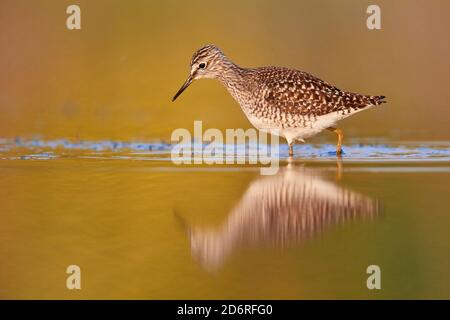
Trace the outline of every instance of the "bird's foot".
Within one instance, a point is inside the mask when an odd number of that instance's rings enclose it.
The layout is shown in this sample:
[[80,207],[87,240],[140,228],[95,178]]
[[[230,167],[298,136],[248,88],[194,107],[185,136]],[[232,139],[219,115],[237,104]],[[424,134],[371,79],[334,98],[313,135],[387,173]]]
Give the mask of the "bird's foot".
[[292,158],[294,154],[293,149],[293,143],[292,143],[290,144],[289,145],[289,157]]
[[340,149],[342,150],[330,151],[329,150],[328,155],[335,155],[339,157],[340,157],[345,154],[344,150]]

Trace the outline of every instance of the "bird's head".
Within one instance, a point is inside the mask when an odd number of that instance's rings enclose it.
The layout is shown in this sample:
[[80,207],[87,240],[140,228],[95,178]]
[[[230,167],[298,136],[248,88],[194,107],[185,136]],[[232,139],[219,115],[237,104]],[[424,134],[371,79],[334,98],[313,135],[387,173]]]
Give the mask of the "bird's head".
[[218,78],[223,72],[229,66],[230,62],[222,52],[220,49],[213,45],[206,45],[195,52],[192,58],[191,63],[191,68],[189,77],[183,85],[175,95],[172,100],[173,102],[194,80],[204,78]]

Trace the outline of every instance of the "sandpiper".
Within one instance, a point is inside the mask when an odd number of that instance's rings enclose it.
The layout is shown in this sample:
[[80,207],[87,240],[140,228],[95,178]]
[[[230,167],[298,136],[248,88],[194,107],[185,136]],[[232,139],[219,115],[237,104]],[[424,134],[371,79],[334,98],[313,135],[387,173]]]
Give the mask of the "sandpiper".
[[363,95],[344,91],[308,73],[293,69],[278,67],[244,68],[239,66],[229,59],[220,49],[213,45],[207,45],[196,51],[192,57],[190,74],[187,80],[173,98],[173,102],[195,79],[208,78],[218,79],[227,89],[234,99],[238,102],[251,124],[259,130],[263,130],[280,135],[287,140],[289,147],[289,156],[293,156],[293,146],[296,141],[306,142],[304,140],[311,137],[326,129],[335,132],[338,137],[336,155],[342,154],[343,131],[336,126],[339,121],[361,111],[386,102],[383,96],[375,96]]

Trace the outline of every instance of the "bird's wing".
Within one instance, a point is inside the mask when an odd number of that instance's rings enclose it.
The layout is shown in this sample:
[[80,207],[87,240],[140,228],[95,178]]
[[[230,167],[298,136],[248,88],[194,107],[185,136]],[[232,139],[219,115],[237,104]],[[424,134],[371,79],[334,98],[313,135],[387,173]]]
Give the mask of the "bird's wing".
[[283,112],[305,116],[318,116],[334,112],[340,111],[344,113],[353,109],[360,109],[369,105],[378,104],[375,97],[361,95],[343,91],[308,73],[292,69],[273,67],[257,68],[258,86],[258,95],[261,99],[260,103],[268,103],[273,107],[278,108]]

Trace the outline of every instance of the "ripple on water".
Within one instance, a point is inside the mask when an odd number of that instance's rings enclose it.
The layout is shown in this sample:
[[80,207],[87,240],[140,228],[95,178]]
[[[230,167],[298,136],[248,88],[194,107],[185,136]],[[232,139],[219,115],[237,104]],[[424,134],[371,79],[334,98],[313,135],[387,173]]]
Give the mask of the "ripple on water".
[[[11,160],[49,160],[63,157],[139,160],[170,160],[172,145],[164,142],[130,142],[106,140],[102,141],[72,141],[65,139],[49,140],[33,139],[29,140],[20,138],[12,139],[0,138],[0,158]],[[378,144],[374,143],[358,143],[348,144],[343,147],[343,158],[347,159],[375,161],[450,161],[450,142],[442,141],[435,142],[431,141],[423,142],[394,142]],[[294,149],[297,157],[308,159],[331,159],[336,157],[335,146],[331,144],[297,144]],[[240,145],[231,153],[227,154],[225,146],[225,156],[235,156],[242,157],[246,155],[249,149],[257,149],[257,145]],[[288,155],[288,148],[287,144],[281,144],[278,153],[274,155],[286,159]]]

